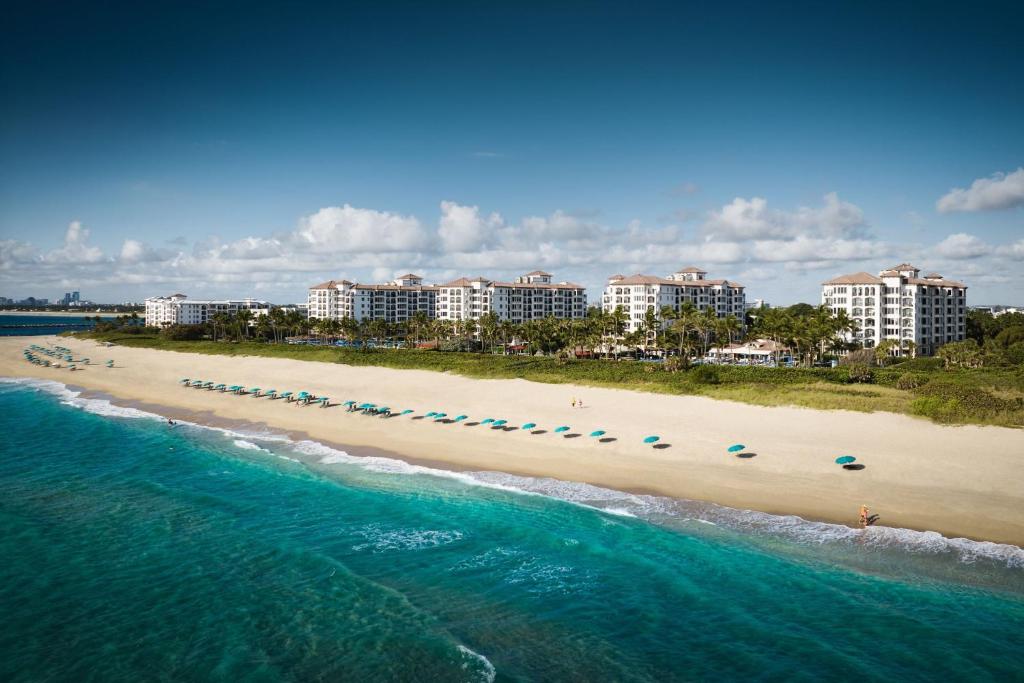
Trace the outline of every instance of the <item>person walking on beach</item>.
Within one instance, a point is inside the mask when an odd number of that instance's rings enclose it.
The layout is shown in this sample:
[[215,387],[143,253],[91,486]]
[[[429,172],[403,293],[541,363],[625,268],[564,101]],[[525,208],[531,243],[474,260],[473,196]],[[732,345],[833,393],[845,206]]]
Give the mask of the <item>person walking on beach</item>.
[[572,408],[576,408],[577,402],[576,398],[572,396],[571,403]]
[[879,518],[878,514],[871,515],[869,507],[864,503],[860,508],[860,526],[863,528],[873,525]]

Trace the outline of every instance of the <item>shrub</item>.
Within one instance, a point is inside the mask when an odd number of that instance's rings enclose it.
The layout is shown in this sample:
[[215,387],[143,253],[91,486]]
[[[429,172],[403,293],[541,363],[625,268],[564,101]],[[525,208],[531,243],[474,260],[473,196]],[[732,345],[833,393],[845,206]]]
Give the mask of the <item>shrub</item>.
[[[917,390],[923,399],[933,399],[920,405],[936,406],[935,401],[942,402],[943,406],[938,415],[927,415],[941,421],[962,421],[969,417],[977,419],[992,419],[1004,414],[1024,409],[1024,398],[1004,398],[991,393],[983,388],[950,381],[932,380]],[[921,399],[916,399],[912,404],[912,411]]]
[[177,341],[195,341],[203,338],[205,331],[204,326],[200,325],[173,324],[161,329],[160,335],[167,339]]
[[839,361],[840,366],[862,365],[873,366],[876,364],[875,350],[871,349],[862,348],[852,351]]
[[920,376],[914,373],[906,372],[899,377],[896,383],[896,388],[903,390],[912,390],[921,386],[925,380]]
[[872,383],[874,379],[874,373],[871,367],[865,364],[857,364],[848,366],[848,382],[853,383]]
[[677,372],[681,370],[685,370],[689,365],[689,357],[685,356],[671,356],[664,361],[663,368],[666,372]]
[[692,381],[699,384],[706,384],[711,385],[718,384],[720,380],[718,369],[716,367],[708,365],[699,365],[689,372],[689,376]]
[[956,412],[957,407],[955,399],[945,400],[937,396],[929,396],[915,399],[911,402],[910,411],[912,414],[940,421],[949,421],[951,415]]

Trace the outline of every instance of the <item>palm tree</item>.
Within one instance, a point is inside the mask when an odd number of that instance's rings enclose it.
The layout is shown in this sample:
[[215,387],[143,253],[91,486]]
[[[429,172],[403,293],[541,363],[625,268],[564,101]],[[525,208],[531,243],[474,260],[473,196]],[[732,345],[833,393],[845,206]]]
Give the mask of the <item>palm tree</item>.
[[238,325],[240,334],[243,337],[247,339],[249,335],[249,329],[254,317],[252,311],[248,309],[240,309],[235,315],[236,324]]
[[497,334],[501,321],[497,313],[492,310],[481,316],[478,322],[478,327],[480,332],[481,346],[481,351],[492,352],[493,348],[494,339]]

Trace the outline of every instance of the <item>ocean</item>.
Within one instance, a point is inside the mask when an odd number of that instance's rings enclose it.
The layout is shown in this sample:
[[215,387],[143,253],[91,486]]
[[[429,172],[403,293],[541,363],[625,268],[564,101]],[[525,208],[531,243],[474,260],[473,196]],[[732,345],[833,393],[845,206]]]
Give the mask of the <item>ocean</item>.
[[0,336],[53,335],[68,331],[81,331],[88,330],[95,326],[94,315],[87,320],[85,315],[81,316],[27,315],[8,314],[0,314]]
[[381,457],[363,458],[310,441],[184,424],[171,428],[158,416],[80,395],[53,381],[0,381],[0,615],[0,679],[7,681],[259,680],[448,681],[892,680],[1020,680],[1024,666],[1024,549],[879,526],[867,531],[692,502],[621,493],[578,484],[492,473],[448,473]]

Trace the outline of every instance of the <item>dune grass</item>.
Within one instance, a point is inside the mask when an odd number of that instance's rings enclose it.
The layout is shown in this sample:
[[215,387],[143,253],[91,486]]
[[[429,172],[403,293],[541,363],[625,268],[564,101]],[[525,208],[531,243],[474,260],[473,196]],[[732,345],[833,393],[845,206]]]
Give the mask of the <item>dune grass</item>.
[[[718,367],[666,373],[659,364],[630,361],[586,360],[559,361],[551,357],[489,355],[485,354],[403,349],[360,350],[346,348],[242,342],[174,341],[156,335],[112,333],[79,333],[75,336],[108,341],[124,346],[220,355],[285,358],[316,362],[448,372],[479,379],[519,378],[544,383],[566,383],[680,395],[697,395],[764,406],[795,406],[828,410],[881,411],[905,414],[950,424],[989,424],[1016,427],[1024,426],[1024,368],[1009,368],[945,371],[929,360],[873,370],[873,383],[854,384],[845,368],[784,368]],[[900,380],[910,369],[917,380],[913,389],[896,388]]]

